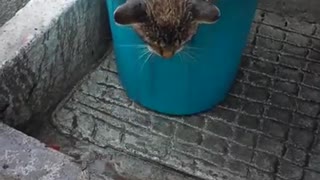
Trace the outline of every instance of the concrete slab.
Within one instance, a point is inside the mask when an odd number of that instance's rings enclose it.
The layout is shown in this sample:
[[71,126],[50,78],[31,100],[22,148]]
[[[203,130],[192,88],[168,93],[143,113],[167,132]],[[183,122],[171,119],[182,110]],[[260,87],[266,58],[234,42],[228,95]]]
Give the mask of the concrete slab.
[[319,123],[320,117],[320,43],[319,24],[305,21],[289,16],[284,17],[277,13],[258,9],[256,15],[256,19],[252,26],[252,32],[248,42],[248,46],[244,53],[241,68],[236,82],[225,101],[212,111],[195,116],[187,117],[169,117],[149,111],[130,101],[119,83],[114,61],[112,54],[72,92],[69,98],[57,108],[53,116],[53,123],[59,131],[70,137],[93,144],[102,148],[111,148],[169,167],[174,170],[195,176],[200,179],[227,180],[312,180],[320,179],[319,159],[320,147]]
[[72,159],[61,153],[47,148],[43,144],[31,137],[29,137],[1,123],[0,124],[0,179],[3,180],[87,180],[86,172],[83,172],[81,168],[78,165],[71,161]]
[[81,78],[94,68],[105,53],[109,42],[108,37],[107,15],[104,0],[30,0],[28,4],[23,8],[0,29],[0,120],[11,125],[18,125],[27,122],[31,119],[42,119],[52,111],[57,103],[61,101]]

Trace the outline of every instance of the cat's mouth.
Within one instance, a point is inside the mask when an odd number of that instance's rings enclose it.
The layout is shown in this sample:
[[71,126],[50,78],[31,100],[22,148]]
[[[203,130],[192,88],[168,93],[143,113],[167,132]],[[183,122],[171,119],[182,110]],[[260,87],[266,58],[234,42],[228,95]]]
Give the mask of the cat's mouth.
[[165,59],[169,59],[171,58],[180,51],[181,51],[182,48],[179,48],[178,50],[171,48],[160,48],[149,46],[148,47],[149,51],[151,51],[151,52],[156,54],[161,57]]

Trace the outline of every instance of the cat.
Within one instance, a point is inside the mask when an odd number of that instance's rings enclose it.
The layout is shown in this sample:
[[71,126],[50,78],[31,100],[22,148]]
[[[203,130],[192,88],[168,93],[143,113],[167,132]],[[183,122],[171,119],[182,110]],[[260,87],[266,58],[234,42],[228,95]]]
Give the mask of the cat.
[[213,0],[126,0],[126,2],[118,7],[114,12],[114,19],[117,24],[122,25],[130,25],[137,33],[147,45],[149,51],[162,57],[168,59],[183,50],[185,44],[190,41],[197,31],[198,25],[204,23],[208,24],[215,23],[220,17],[220,11],[218,7],[213,4]]

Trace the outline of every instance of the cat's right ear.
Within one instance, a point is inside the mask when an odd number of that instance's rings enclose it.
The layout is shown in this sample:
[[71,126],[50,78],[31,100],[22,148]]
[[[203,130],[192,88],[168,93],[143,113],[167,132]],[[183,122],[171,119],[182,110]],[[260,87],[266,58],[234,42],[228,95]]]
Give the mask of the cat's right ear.
[[116,23],[122,25],[129,25],[138,23],[142,23],[146,21],[147,17],[146,10],[146,5],[143,0],[127,0],[127,2],[117,8],[114,13],[114,18]]

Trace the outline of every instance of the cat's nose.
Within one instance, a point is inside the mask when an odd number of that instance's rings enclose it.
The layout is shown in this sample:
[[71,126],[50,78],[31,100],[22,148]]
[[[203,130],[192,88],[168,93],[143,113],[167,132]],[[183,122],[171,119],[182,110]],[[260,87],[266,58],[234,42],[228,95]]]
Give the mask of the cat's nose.
[[173,51],[165,50],[164,51],[163,50],[161,54],[162,56],[162,57],[167,59],[171,58],[174,54]]

